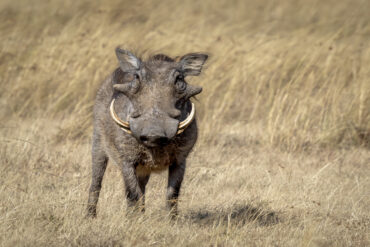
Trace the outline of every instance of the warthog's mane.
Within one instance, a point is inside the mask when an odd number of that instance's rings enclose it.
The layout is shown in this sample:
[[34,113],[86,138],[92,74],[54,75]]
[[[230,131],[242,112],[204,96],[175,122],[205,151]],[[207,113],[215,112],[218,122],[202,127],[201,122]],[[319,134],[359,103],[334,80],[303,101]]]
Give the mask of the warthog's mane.
[[175,59],[172,58],[164,54],[157,54],[153,56],[151,56],[148,60],[148,62],[165,61],[166,62],[175,62]]

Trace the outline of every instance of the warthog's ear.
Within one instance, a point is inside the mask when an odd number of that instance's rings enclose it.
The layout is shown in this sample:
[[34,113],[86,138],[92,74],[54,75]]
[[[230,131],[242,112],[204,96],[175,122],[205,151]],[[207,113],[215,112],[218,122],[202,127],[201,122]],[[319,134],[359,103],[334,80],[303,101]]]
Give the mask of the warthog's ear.
[[116,53],[116,55],[119,61],[121,70],[125,72],[134,72],[140,69],[140,67],[141,61],[134,55],[130,52],[126,50],[121,49],[117,47],[115,51]]
[[196,53],[192,53],[190,54],[184,55],[179,61],[181,68],[181,69],[186,77],[188,75],[195,76],[199,75],[202,69],[203,65],[207,59],[209,55]]

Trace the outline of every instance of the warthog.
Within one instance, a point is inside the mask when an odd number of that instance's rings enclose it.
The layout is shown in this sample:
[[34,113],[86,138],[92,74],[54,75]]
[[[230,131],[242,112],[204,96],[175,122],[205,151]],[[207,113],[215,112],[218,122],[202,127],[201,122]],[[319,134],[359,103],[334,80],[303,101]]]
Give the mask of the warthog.
[[195,118],[195,107],[189,99],[202,91],[201,87],[190,85],[185,81],[185,76],[196,76],[200,74],[203,65],[208,57],[204,54],[194,53],[188,54],[176,60],[162,54],[152,56],[146,61],[142,61],[129,51],[116,48],[116,54],[120,65],[107,80],[105,80],[98,91],[94,108],[94,126],[92,150],[92,182],[90,187],[87,211],[89,216],[96,216],[96,209],[104,173],[109,159],[113,160],[121,169],[126,191],[127,203],[130,208],[144,210],[144,200],[145,188],[151,173],[168,169],[167,206],[173,216],[177,214],[177,201],[186,166],[186,159],[197,139],[197,124]]

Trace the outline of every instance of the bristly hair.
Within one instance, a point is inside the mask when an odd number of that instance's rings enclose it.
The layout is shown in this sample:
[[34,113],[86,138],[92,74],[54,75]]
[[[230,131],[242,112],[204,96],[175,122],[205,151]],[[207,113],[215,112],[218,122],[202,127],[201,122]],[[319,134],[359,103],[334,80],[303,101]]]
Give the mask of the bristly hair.
[[151,57],[150,57],[148,61],[160,61],[171,62],[175,62],[175,60],[168,56],[164,54],[157,54],[155,55]]

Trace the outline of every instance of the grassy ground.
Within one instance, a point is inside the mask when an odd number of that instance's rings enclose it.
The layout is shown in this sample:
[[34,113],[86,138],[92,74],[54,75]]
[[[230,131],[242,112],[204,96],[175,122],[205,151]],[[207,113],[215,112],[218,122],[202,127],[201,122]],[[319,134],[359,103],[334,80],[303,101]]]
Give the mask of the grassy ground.
[[[369,1],[298,0],[272,1],[135,1],[104,1],[104,5],[87,1],[18,1],[2,0],[0,4],[0,142],[0,245],[5,246],[44,246],[87,245],[108,246],[147,245],[196,246],[370,246],[370,81],[370,30]],[[176,221],[168,220],[164,208],[166,174],[154,175],[148,183],[146,215],[128,217],[125,212],[123,183],[117,167],[110,165],[105,177],[96,220],[84,220],[84,212],[90,178],[90,144],[92,107],[95,93],[100,83],[117,65],[113,50],[118,44],[148,54],[160,51],[175,56],[196,51],[208,52],[211,56],[202,76],[188,81],[203,86],[204,91],[195,102],[200,122],[200,139],[189,160],[180,203],[180,218]]]

